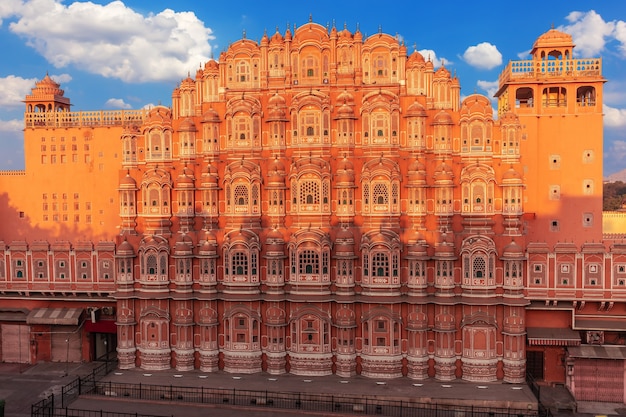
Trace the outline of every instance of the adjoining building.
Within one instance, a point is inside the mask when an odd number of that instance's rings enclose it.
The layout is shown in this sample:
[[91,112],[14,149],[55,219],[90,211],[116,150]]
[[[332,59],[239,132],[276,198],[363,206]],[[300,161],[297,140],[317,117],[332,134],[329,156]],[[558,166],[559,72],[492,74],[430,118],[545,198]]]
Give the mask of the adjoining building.
[[369,36],[310,23],[262,37],[259,43],[244,37],[182,81],[172,94],[172,106],[133,111],[73,111],[60,86],[46,75],[26,98],[25,131],[26,171],[1,173],[2,207],[0,276],[2,361],[87,360],[116,350],[121,368],[283,373],[420,379],[523,382],[527,372],[547,383],[567,383],[579,400],[601,395],[612,401],[624,401],[626,243],[602,239],[602,78],[601,58],[575,58],[572,37],[553,28],[535,40],[529,60],[509,62],[500,77],[496,118],[489,98],[475,93],[461,100],[458,78],[384,32]]

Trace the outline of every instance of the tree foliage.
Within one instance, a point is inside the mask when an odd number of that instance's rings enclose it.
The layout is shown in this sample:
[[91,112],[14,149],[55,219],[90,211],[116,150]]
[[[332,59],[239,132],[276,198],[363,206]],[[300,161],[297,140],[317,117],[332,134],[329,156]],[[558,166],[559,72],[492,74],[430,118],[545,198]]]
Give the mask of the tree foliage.
[[614,182],[608,182],[604,183],[603,188],[603,211],[613,211],[622,208],[622,204],[626,204],[626,183],[619,181]]

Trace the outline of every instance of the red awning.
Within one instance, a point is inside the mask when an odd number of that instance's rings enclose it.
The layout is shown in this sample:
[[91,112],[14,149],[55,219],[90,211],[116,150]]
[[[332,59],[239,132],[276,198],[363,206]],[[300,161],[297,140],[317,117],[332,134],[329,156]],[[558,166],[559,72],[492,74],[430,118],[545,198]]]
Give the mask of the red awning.
[[581,343],[581,338],[579,332],[568,328],[527,328],[527,337],[528,345],[535,346],[579,346]]

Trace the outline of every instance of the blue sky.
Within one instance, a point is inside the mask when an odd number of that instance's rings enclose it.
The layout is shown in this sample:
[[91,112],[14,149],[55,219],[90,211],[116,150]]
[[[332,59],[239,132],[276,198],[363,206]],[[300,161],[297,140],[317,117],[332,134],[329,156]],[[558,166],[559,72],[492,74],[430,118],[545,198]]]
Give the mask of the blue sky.
[[263,2],[242,0],[235,2],[176,0],[75,1],[67,0],[0,0],[0,43],[4,57],[0,62],[0,169],[24,169],[22,138],[24,99],[36,81],[48,74],[61,83],[75,110],[134,109],[157,104],[171,105],[171,91],[184,78],[211,57],[216,57],[232,43],[243,36],[258,41],[266,30],[269,34],[305,24],[311,15],[314,22],[355,31],[357,26],[366,37],[381,31],[397,36],[405,42],[411,53],[414,48],[433,59],[437,67],[442,63],[460,78],[462,97],[477,92],[491,97],[495,91],[499,74],[509,60],[529,59],[528,52],[537,37],[553,27],[572,34],[578,57],[602,57],[605,78],[604,107],[605,119],[604,174],[608,175],[626,168],[626,1],[533,1],[499,3],[483,0],[472,2],[433,2],[399,1],[394,2],[303,0]]

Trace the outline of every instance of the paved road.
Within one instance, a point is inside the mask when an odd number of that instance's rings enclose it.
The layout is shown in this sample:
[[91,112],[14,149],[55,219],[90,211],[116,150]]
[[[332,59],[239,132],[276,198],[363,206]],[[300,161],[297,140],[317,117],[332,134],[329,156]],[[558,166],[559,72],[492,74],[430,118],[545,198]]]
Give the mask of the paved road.
[[[323,377],[305,377],[287,374],[275,376],[264,373],[249,375],[236,375],[220,372],[205,374],[198,371],[178,372],[174,370],[151,372],[136,369],[112,372],[101,381],[150,384],[155,385],[239,389],[265,391],[324,393],[328,395],[352,394],[356,393],[366,395],[371,398],[375,396],[398,399],[402,398],[423,401],[452,401],[456,403],[471,402],[476,405],[487,405],[497,401],[499,407],[508,405],[515,408],[537,404],[527,385],[504,384],[500,383],[480,384],[457,381],[446,383],[433,380],[415,381],[405,378],[381,381],[362,377],[342,378],[334,375]],[[79,377],[89,374],[98,363],[79,364],[43,363],[34,366],[0,363],[0,399],[6,400],[5,417],[30,417],[31,405],[53,393],[58,394],[62,387]],[[232,417],[244,415],[251,417],[269,416],[286,417],[306,415],[302,410],[287,410],[255,408],[229,408],[213,405],[186,405],[179,403],[165,403],[157,404],[111,397],[94,397],[84,396],[71,403],[70,408],[146,414],[150,415],[196,417],[209,415],[213,417]],[[597,415],[621,414],[622,409],[615,404],[589,403],[579,405],[579,413],[563,412],[553,413],[559,417],[593,417]],[[542,401],[545,395],[551,395],[552,389],[542,389]]]

